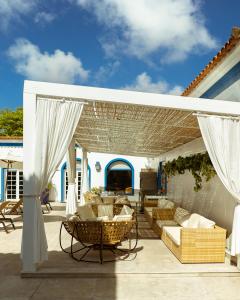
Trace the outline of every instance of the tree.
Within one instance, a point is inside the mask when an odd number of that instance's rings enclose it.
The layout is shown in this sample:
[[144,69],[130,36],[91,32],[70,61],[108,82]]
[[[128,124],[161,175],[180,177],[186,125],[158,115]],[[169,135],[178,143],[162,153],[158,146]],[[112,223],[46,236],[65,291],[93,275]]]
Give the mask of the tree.
[[23,109],[20,107],[15,110],[12,111],[8,109],[4,110],[0,110],[0,136],[23,136]]

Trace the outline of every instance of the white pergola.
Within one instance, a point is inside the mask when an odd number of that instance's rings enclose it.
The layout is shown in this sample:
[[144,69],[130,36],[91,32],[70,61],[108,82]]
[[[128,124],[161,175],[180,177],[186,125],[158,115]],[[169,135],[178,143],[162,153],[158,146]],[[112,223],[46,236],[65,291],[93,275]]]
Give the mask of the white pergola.
[[[73,103],[83,103],[83,108],[73,136],[74,141],[81,145],[86,152],[96,152],[149,157],[155,157],[201,136],[196,116],[193,114],[198,112],[217,115],[240,116],[240,103],[196,98],[118,90],[71,85],[56,84],[30,81],[25,81],[24,86],[24,169],[24,221],[22,247],[23,272],[34,272],[36,268],[36,261],[34,257],[34,250],[41,237],[39,231],[33,229],[36,220],[36,203],[37,199],[36,184],[36,176],[34,166],[36,159],[36,146],[37,142],[36,129],[37,107],[39,101],[67,101]],[[57,119],[58,115],[53,116]]]

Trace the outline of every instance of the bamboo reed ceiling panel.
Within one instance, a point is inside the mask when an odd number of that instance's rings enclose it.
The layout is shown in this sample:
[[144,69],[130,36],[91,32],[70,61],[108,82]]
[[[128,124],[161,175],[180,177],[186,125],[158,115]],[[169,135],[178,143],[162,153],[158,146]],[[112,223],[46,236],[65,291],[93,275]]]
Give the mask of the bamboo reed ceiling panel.
[[75,134],[76,140],[90,152],[95,152],[112,153],[129,155],[153,157],[186,143],[201,136],[196,117],[192,115],[192,112],[173,109],[169,109],[130,104],[120,104],[105,102],[95,102],[84,106],[83,112]]

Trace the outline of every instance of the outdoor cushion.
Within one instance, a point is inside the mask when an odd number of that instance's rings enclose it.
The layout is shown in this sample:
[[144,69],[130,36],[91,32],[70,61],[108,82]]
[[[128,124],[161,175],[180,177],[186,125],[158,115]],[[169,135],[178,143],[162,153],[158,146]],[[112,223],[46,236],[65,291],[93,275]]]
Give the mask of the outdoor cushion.
[[109,217],[107,216],[103,216],[99,217],[91,218],[87,219],[87,221],[109,221]]
[[179,225],[182,222],[183,218],[191,214],[186,210],[180,207],[178,207],[175,212],[173,220],[174,219]]
[[106,204],[113,204],[115,200],[115,196],[109,197],[108,195],[107,197],[103,197],[101,198],[103,203]]
[[101,204],[102,202],[102,200],[100,196],[97,195],[92,197],[92,201],[97,204]]
[[170,209],[174,207],[174,203],[171,201],[164,199],[158,199],[158,207],[163,209],[165,208]]
[[90,218],[96,218],[96,217],[92,209],[91,205],[85,205],[83,206],[79,206],[77,210],[77,212],[82,221],[85,221]]
[[181,219],[179,223],[179,225],[180,225],[185,228],[189,227],[188,226],[189,219],[191,215],[189,214],[187,215],[186,215],[183,217]]
[[195,213],[191,214],[191,215],[188,221],[187,228],[197,228],[199,227],[200,217],[202,217],[198,214]]
[[165,226],[176,226],[178,225],[175,221],[171,220],[160,220],[156,221],[156,223],[159,228],[163,228]]
[[168,226],[170,227],[163,227],[163,229],[170,237],[174,243],[178,245],[179,247],[180,245],[180,238],[181,228],[183,227],[177,226],[179,227],[172,226]]
[[199,224],[198,227],[201,228],[213,228],[215,226],[215,222],[206,218],[202,216],[200,216]]
[[112,219],[113,217],[113,205],[109,204],[104,205],[104,204],[102,205],[98,205],[98,217],[107,216],[110,218],[108,219]]
[[113,221],[128,221],[132,220],[132,215],[127,214],[125,215],[116,215],[113,217]]
[[132,215],[134,211],[133,209],[126,205],[124,205],[121,210],[120,215]]

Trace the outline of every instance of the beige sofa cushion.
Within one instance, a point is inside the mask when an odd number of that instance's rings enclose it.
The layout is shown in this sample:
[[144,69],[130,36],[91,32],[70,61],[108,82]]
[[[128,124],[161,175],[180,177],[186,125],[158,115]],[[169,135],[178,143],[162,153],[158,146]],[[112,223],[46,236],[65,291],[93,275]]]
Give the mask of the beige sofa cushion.
[[200,217],[202,216],[198,215],[200,214],[195,213],[191,214],[191,215],[188,221],[187,228],[197,228],[199,227]]
[[77,213],[82,221],[86,221],[87,219],[96,218],[96,217],[92,209],[91,205],[82,205],[84,206],[79,206],[77,210]]
[[103,222],[108,221],[109,221],[109,217],[107,216],[103,216],[99,217],[91,218],[87,219],[87,221],[105,221]]
[[158,199],[158,207],[164,209],[169,209],[174,208],[174,203],[171,201],[164,199]]
[[169,236],[171,239],[176,245],[180,246],[180,242],[181,230],[182,227],[178,226],[167,226],[165,227],[164,225],[163,229]]
[[183,227],[192,228],[213,228],[215,226],[215,222],[204,217],[196,213],[192,213],[190,217],[187,222],[187,226],[183,226]]
[[175,221],[171,220],[159,220],[157,221],[156,222],[157,226],[162,229],[164,226],[178,226],[178,225]]
[[190,213],[186,210],[180,207],[178,207],[175,212],[174,217],[173,219],[175,219],[173,220],[179,224],[181,224],[182,221],[185,220],[186,217],[190,215]]
[[113,217],[113,221],[128,221],[132,220],[132,215],[126,215],[128,214],[124,215],[116,215]]
[[120,215],[132,215],[134,212],[134,210],[128,206],[126,205],[124,205],[121,210]]
[[110,220],[113,218],[113,205],[109,204],[104,205],[104,204],[102,205],[98,205],[98,217],[107,216],[108,216]]

